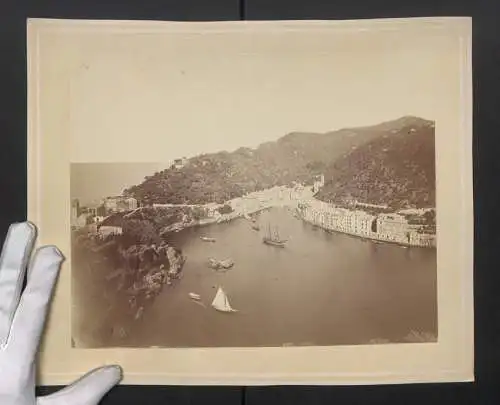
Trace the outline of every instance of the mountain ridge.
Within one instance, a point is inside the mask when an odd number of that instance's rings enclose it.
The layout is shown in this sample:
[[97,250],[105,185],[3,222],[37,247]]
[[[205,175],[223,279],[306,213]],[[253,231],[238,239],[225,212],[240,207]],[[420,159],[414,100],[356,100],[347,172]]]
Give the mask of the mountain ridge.
[[[317,196],[321,198],[338,200],[344,198],[332,192],[330,188],[340,186],[346,191],[346,183],[359,181],[353,171],[348,169],[350,162],[357,162],[358,169],[362,170],[360,159],[367,154],[360,151],[367,148],[399,147],[398,144],[377,143],[377,139],[402,138],[406,134],[417,134],[413,138],[418,145],[419,134],[432,129],[432,140],[434,135],[434,121],[412,116],[403,116],[391,121],[382,122],[376,125],[341,129],[322,133],[295,131],[288,133],[276,140],[263,143],[254,148],[240,147],[232,152],[222,151],[198,155],[188,159],[186,165],[180,168],[171,167],[146,178],[143,182],[124,191],[127,195],[132,195],[145,203],[200,204],[211,202],[221,203],[248,193],[279,185],[291,185],[296,181],[310,186],[318,174],[325,174],[325,191]],[[403,148],[405,155],[400,157],[403,161],[408,154],[411,160],[411,144],[414,140],[409,140],[410,144]],[[418,183],[418,187],[427,187],[433,183],[426,180]],[[351,174],[341,176],[337,166],[340,162],[343,171]],[[387,196],[401,200],[398,196],[388,191]],[[428,159],[424,159],[415,165],[428,164]],[[396,171],[396,175],[406,175],[404,170]],[[432,190],[419,190],[417,194],[428,193]],[[425,176],[429,175],[432,168],[424,170]],[[395,179],[396,182],[405,183],[405,179]],[[353,190],[364,188],[350,185]],[[360,177],[364,179],[370,178],[366,174]],[[407,204],[412,205],[412,195]],[[372,170],[377,170],[372,162]],[[357,192],[360,197],[364,193]]]
[[314,196],[321,200],[337,204],[346,204],[354,200],[377,205],[388,205],[395,209],[407,207],[422,208],[435,207],[435,138],[434,123],[430,121],[422,121],[416,126],[414,120],[410,126],[406,125],[381,137],[370,140],[360,148],[356,148],[338,159],[328,167],[324,187]]

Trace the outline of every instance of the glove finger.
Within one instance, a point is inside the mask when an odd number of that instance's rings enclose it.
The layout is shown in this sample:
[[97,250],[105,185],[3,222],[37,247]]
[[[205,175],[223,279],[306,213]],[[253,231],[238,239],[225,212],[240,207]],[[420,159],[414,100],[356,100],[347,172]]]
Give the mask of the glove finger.
[[44,246],[37,250],[29,270],[29,274],[26,287],[22,295],[12,323],[11,334],[9,344],[9,350],[19,353],[21,357],[27,361],[31,361],[36,355],[38,348],[54,286],[58,276],[63,257],[57,248],[50,246]]
[[122,369],[118,366],[106,366],[94,370],[88,373],[84,376],[70,385],[53,394],[43,397],[38,398],[37,405],[97,405],[108,392],[112,388],[119,383],[122,377]]
[[31,254],[36,236],[36,229],[34,225],[28,222],[12,224],[9,228],[4,244],[0,260],[0,345],[6,344],[11,328],[11,324],[19,302],[26,270]]

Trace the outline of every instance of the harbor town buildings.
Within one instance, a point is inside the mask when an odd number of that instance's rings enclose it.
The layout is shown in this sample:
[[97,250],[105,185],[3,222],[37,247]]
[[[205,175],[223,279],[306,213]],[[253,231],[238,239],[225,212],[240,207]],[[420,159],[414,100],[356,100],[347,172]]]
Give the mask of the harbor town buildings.
[[[399,244],[409,246],[436,247],[435,209],[410,209],[393,212],[387,206],[377,205],[355,201],[347,208],[337,206],[314,198],[314,190],[321,186],[324,180],[322,176],[318,176],[314,186],[309,188],[298,185],[291,187],[279,186],[251,193],[229,201],[224,204],[209,203],[204,205],[192,205],[154,204],[152,208],[183,206],[189,207],[198,214],[192,217],[185,214],[182,222],[176,225],[181,228],[193,223],[206,224],[223,221],[227,221],[273,207],[286,207],[296,211],[298,218],[329,231],[343,233],[368,239]],[[138,203],[135,199],[123,196],[105,198],[99,208],[81,208],[76,200],[72,203],[72,226],[78,229],[89,224],[89,219],[94,219],[103,233],[120,233],[121,230],[112,224],[108,224],[103,216],[118,212],[138,210]],[[222,214],[220,208],[226,205],[232,208],[229,212]],[[104,214],[99,213],[104,208]]]
[[399,213],[382,213],[374,214],[358,209],[353,210],[339,207],[317,200],[311,199],[306,202],[300,203],[298,209],[299,214],[303,220],[327,230],[339,232],[370,239],[401,244],[411,246],[432,247],[436,247],[436,235],[427,231],[424,223],[413,223],[409,221],[406,215]]

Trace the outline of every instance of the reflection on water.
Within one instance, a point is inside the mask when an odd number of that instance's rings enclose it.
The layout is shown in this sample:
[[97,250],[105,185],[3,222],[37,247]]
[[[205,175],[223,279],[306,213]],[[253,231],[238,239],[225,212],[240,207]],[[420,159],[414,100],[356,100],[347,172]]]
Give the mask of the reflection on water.
[[[253,230],[249,221],[241,219],[229,223],[189,229],[173,235],[171,241],[187,255],[183,278],[175,286],[165,288],[139,320],[134,322],[127,334],[114,333],[111,337],[98,337],[92,344],[98,345],[190,347],[197,346],[258,346],[364,344],[377,341],[402,342],[412,331],[437,335],[436,251],[431,249],[409,248],[376,243],[340,234],[331,234],[300,221],[285,210],[275,209],[259,214],[260,231]],[[217,312],[210,305],[218,286],[222,286],[228,295],[231,305],[240,312],[228,314]],[[285,249],[269,246],[261,242],[269,224],[278,229],[281,237],[288,239]],[[235,266],[226,272],[217,272],[206,266],[209,257],[220,259],[233,258]],[[90,327],[96,313],[105,311],[105,308],[91,308],[90,304],[84,308],[82,322]],[[77,298],[92,295],[81,276],[75,291]],[[201,302],[194,302],[188,295],[192,292],[201,295]],[[200,235],[216,238],[214,243],[201,240]],[[80,265],[76,272],[82,272]]]

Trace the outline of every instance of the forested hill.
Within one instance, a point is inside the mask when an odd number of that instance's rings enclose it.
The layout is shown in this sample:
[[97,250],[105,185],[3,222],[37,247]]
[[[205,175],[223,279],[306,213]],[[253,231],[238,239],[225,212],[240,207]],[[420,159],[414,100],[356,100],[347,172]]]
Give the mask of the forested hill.
[[318,199],[339,204],[348,203],[356,200],[361,202],[373,204],[388,205],[394,208],[413,206],[420,207],[435,207],[435,132],[433,122],[421,120],[413,122],[396,131],[392,130],[384,136],[374,139],[359,147],[353,149],[339,158],[326,170],[325,179],[325,186],[315,195]]
[[[322,133],[292,132],[273,142],[266,142],[255,149],[241,148],[235,151],[200,155],[189,159],[186,165],[180,169],[168,168],[145,179],[142,183],[124,191],[146,203],[199,204],[210,202],[220,203],[247,193],[272,187],[278,185],[291,185],[295,180],[310,185],[315,175],[326,172],[331,174],[332,179],[337,175],[332,170],[333,164],[339,159],[346,159],[350,152],[357,150],[363,150],[363,146],[380,139],[404,132],[413,127],[419,127],[429,122],[416,117],[403,117],[396,120],[367,127],[342,129],[337,131]],[[342,181],[348,181],[346,176]]]

